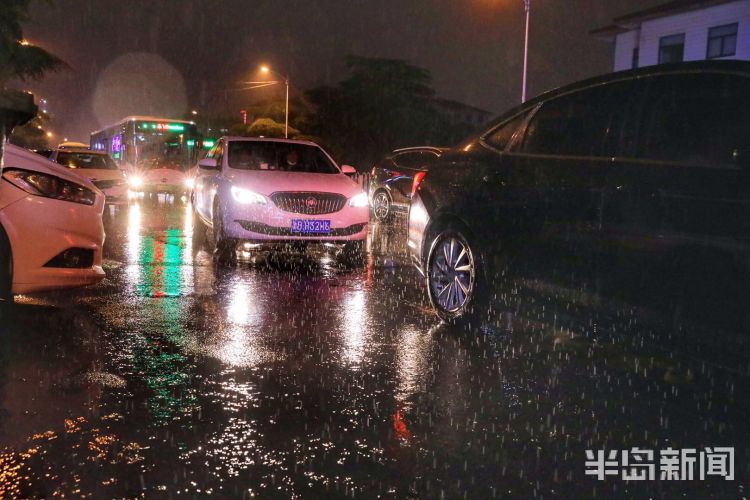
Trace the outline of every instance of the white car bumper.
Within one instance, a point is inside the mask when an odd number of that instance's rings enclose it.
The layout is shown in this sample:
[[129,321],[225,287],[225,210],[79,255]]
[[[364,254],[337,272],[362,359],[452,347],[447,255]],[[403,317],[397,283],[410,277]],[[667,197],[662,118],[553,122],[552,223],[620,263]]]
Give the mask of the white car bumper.
[[[7,205],[0,212],[0,220],[10,240],[13,260],[13,277],[12,292],[18,294],[95,284],[104,278],[102,266],[102,248],[105,236],[101,218],[104,202],[103,198],[98,195],[96,205],[90,206],[35,196],[26,195]],[[71,249],[83,256],[81,261],[88,264],[84,267],[61,267],[60,262],[68,262],[62,254]],[[3,188],[18,190],[6,184]]]

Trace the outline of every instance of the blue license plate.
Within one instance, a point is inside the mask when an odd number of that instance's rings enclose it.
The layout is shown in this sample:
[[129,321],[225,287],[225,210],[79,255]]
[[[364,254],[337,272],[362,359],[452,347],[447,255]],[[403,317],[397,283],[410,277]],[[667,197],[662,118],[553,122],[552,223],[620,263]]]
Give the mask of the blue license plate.
[[308,233],[329,233],[331,230],[330,220],[302,219],[293,219],[291,223],[291,232]]

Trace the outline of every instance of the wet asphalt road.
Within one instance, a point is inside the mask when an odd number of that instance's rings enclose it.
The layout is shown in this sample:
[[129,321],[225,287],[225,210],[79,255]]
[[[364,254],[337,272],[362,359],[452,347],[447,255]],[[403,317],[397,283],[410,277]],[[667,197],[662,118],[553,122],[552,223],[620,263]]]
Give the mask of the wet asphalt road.
[[[322,251],[276,263],[250,259],[229,267],[217,267],[201,238],[195,238],[189,205],[161,199],[128,205],[106,217],[105,282],[92,288],[16,299],[16,306],[3,314],[0,369],[0,493],[9,496],[175,497],[179,496],[264,497],[564,498],[640,496],[742,498],[750,475],[750,441],[747,339],[742,335],[683,326],[674,328],[638,309],[593,299],[583,291],[565,290],[539,281],[498,284],[498,304],[486,323],[463,329],[441,325],[428,308],[417,273],[406,261],[404,220],[372,228],[367,264],[353,269],[341,267]],[[625,482],[612,476],[601,482],[584,474],[585,449],[657,449],[734,446],[735,480]]]

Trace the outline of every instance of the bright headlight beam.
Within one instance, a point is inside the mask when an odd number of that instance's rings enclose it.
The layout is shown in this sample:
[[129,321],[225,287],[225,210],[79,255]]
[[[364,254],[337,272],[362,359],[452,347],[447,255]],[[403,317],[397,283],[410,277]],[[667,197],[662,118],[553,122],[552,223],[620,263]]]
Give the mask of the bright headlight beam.
[[356,195],[350,199],[349,205],[352,207],[365,207],[369,205],[368,195],[363,192]]
[[266,198],[258,193],[245,189],[236,186],[232,186],[231,191],[233,199],[239,203],[244,204],[267,204]]

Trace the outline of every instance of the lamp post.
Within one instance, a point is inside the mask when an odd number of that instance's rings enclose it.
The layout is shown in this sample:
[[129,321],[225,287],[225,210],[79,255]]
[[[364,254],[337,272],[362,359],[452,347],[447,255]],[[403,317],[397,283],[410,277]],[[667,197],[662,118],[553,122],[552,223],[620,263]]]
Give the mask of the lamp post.
[[[262,73],[273,73],[283,79],[286,88],[285,107],[285,138],[288,138],[289,108],[289,76],[283,76],[276,72],[272,70],[267,66],[263,65],[260,69]],[[276,81],[272,83],[277,83]]]
[[523,67],[522,90],[522,103],[526,101],[527,83],[527,75],[528,55],[529,33],[530,11],[530,0],[524,0],[524,4],[526,17],[525,28],[524,56]]

